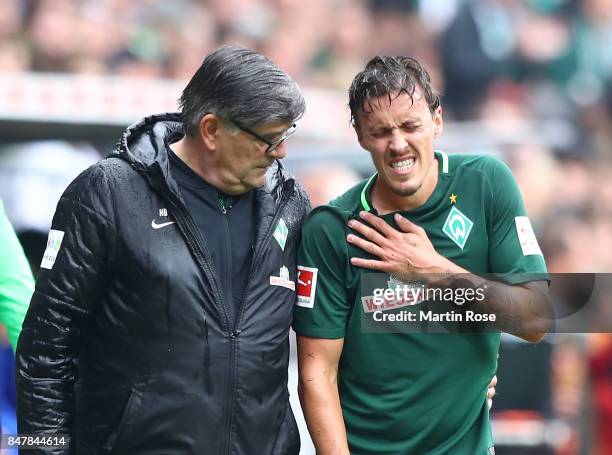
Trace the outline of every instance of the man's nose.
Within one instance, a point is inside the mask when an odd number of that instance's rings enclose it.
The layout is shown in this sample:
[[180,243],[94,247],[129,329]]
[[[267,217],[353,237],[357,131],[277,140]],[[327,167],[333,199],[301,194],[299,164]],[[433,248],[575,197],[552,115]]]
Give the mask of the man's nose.
[[388,147],[390,151],[395,152],[403,152],[406,147],[406,141],[402,133],[398,127],[392,131],[390,141]]
[[270,151],[270,155],[276,159],[284,159],[287,154],[285,143],[284,142],[280,144],[279,144],[275,150],[271,152]]

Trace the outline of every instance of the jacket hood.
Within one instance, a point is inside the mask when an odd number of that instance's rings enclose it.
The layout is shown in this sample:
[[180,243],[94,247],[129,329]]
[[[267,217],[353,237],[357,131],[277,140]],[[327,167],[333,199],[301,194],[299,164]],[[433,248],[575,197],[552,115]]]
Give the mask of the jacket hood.
[[[183,126],[180,113],[166,113],[148,116],[138,122],[131,125],[126,129],[115,147],[109,156],[115,156],[128,162],[137,172],[148,173],[153,172],[155,168],[159,168],[165,179],[169,181],[169,162],[166,147],[166,138],[177,133],[183,134]],[[275,160],[268,170],[264,189],[276,196],[284,182],[293,179],[284,169],[279,160]]]

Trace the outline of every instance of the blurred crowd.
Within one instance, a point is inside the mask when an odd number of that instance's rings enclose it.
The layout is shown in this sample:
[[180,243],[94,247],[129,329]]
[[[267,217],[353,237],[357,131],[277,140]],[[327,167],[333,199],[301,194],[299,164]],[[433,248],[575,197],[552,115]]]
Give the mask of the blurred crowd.
[[426,2],[422,0],[222,0],[139,0],[0,0],[0,56],[0,71],[22,71],[119,74],[133,76],[187,79],[199,65],[203,55],[225,42],[239,43],[265,53],[303,84],[345,89],[366,58],[376,53],[413,55],[426,63],[438,87],[447,93],[446,104],[458,118],[478,114],[479,106],[492,88],[502,82],[515,82],[514,96],[527,96],[519,90],[551,84],[565,95],[555,103],[542,104],[536,108],[541,113],[560,109],[566,101],[584,106],[609,97],[612,74],[612,51],[607,44],[611,40],[612,8],[610,0],[451,0]]
[[[376,54],[413,55],[425,64],[442,95],[445,121],[462,126],[470,135],[451,151],[494,153],[505,158],[517,178],[551,272],[612,272],[612,55],[612,0],[207,0],[0,0],[0,73],[39,72],[115,75],[140,78],[188,79],[208,52],[225,43],[241,44],[265,53],[304,86],[347,91],[349,84],[368,58]],[[581,453],[612,453],[612,442],[594,435],[612,426],[612,341],[610,335],[558,337],[546,361],[550,361],[551,414],[570,422],[577,433],[593,435],[592,446]],[[329,200],[358,178],[344,165],[303,168],[303,179],[316,204]],[[606,322],[612,321],[612,300],[599,301]],[[486,148],[462,144],[479,144],[480,134],[495,138]],[[599,423],[581,428],[586,407],[596,416],[585,421]],[[578,453],[576,440],[561,453]],[[4,200],[16,194],[5,188]],[[7,172],[0,183],[9,184]],[[334,188],[320,183],[335,182]]]
[[0,0],[0,72],[58,72],[108,74],[135,77],[187,79],[201,63],[202,56],[223,43],[238,43],[263,52],[305,86],[334,88],[345,91],[368,57],[377,54],[414,55],[429,69],[436,87],[444,94],[445,120],[477,121],[500,137],[526,123],[535,126],[531,144],[518,137],[496,144],[497,151],[512,161],[518,171],[531,213],[536,217],[546,245],[556,253],[551,270],[578,271],[604,271],[612,269],[612,237],[610,233],[612,202],[612,50],[612,0],[450,0],[431,2],[412,0],[173,0]]

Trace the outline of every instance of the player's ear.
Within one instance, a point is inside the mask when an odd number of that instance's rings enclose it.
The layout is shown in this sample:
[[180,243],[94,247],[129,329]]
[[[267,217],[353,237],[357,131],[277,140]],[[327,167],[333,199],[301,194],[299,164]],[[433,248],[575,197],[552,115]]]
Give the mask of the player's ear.
[[363,139],[363,135],[361,129],[359,125],[356,121],[352,120],[352,125],[355,131],[359,144],[363,147],[362,141]]
[[439,137],[443,130],[443,128],[442,107],[438,106],[434,112],[433,116],[434,134],[434,138],[435,138]]

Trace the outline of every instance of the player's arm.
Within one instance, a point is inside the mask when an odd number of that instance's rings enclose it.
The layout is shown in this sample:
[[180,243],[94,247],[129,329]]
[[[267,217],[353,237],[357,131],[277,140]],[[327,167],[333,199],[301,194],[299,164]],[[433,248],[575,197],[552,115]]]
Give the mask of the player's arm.
[[436,282],[436,286],[452,287],[460,285],[464,287],[482,288],[486,285],[485,299],[476,306],[473,310],[497,314],[496,326],[502,330],[531,342],[539,342],[551,327],[552,311],[548,295],[548,285],[544,281],[512,285],[484,279],[459,266],[441,255],[435,250],[424,229],[398,214],[394,215],[399,230],[393,228],[380,218],[368,212],[362,212],[361,216],[364,223],[354,220],[349,221],[349,226],[363,237],[351,234],[347,235],[347,241],[379,258],[376,259],[351,258],[351,263],[356,266],[405,277],[417,274],[425,278],[438,279],[442,276],[447,277],[444,283]]
[[553,314],[548,291],[548,281],[535,281],[513,285],[485,279],[477,275],[473,274],[458,266],[454,265],[447,271],[448,277],[435,285],[451,288],[458,286],[463,288],[486,289],[483,300],[476,305],[470,306],[470,310],[482,313],[496,314],[495,325],[501,330],[521,338],[526,341],[534,343],[540,342],[552,326]]
[[[78,377],[76,364],[83,341],[82,337],[92,317],[94,305],[105,286],[107,260],[114,248],[114,226],[108,186],[101,170],[91,168],[79,176],[68,188],[58,204],[44,257],[38,275],[34,291],[19,340],[16,356],[17,416],[19,433],[41,435],[64,435],[73,436],[75,421],[75,396],[74,385]],[[36,453],[55,454],[65,454],[72,453],[69,448],[45,448]]]
[[299,374],[298,391],[306,422],[318,455],[340,455],[349,454],[346,431],[341,410],[337,384],[338,365],[344,342],[344,338],[336,339],[327,339],[307,337],[298,335],[297,340]]
[[460,267],[456,266],[448,270],[449,277],[436,285],[452,288],[458,286],[465,288],[471,286],[475,289],[486,289],[483,301],[470,307],[471,310],[483,313],[492,313],[496,315],[495,325],[501,330],[533,343],[540,342],[551,328],[553,319],[553,313],[549,295],[547,281],[535,281],[513,285],[495,281],[487,280]]
[[344,240],[346,232],[346,219],[339,210],[329,206],[316,208],[303,224],[301,242],[298,252],[298,275],[297,298],[294,310],[293,327],[297,333],[299,368],[299,394],[309,431],[319,454],[348,455],[348,445],[337,385],[339,364],[346,334],[347,321],[350,316],[355,298],[352,287],[354,270],[349,263],[348,246]]

